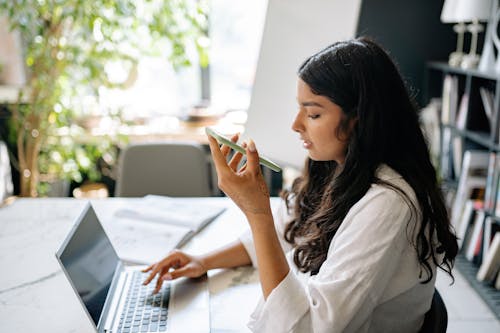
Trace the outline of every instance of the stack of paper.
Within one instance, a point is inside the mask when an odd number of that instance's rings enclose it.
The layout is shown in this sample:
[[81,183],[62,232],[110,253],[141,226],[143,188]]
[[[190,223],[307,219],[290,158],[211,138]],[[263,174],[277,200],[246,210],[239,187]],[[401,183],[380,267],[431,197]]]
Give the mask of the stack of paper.
[[176,198],[152,195],[148,195],[138,201],[134,206],[119,208],[114,214],[115,220],[112,239],[119,255],[122,259],[133,263],[148,264],[162,259],[167,253],[183,244],[210,222],[223,212],[225,208],[204,203],[188,198]]

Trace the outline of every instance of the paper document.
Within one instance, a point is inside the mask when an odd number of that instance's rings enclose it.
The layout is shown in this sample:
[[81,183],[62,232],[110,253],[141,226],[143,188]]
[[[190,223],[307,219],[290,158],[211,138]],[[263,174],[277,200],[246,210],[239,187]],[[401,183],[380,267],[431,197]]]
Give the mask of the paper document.
[[176,198],[154,195],[147,195],[141,200],[139,204],[133,207],[121,208],[114,214],[117,216],[138,219],[166,224],[176,225],[189,228],[194,231],[198,231],[225,210],[225,208],[215,206],[207,204],[195,203],[190,199]]
[[114,221],[112,241],[120,257],[126,261],[141,264],[150,264],[161,259],[172,250],[182,245],[206,225],[212,221],[224,211],[225,207],[210,205],[191,198],[175,198],[151,195],[138,200],[133,206],[121,207],[114,212]]
[[193,233],[193,232],[186,228],[159,224],[124,218],[119,220],[113,228],[112,242],[120,258],[128,262],[139,264],[150,264],[160,260],[171,251],[186,241]]

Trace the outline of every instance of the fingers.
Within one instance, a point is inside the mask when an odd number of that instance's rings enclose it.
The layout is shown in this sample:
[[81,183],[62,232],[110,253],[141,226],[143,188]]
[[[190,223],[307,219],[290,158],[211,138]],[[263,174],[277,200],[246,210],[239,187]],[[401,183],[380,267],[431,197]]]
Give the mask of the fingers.
[[[227,157],[231,149],[229,146],[223,145],[222,146],[220,149],[222,153],[225,157]],[[231,138],[231,141],[235,143],[237,142],[239,137],[239,133],[235,133]]]
[[222,172],[230,168],[227,164],[225,156],[222,153],[219,147],[217,140],[212,137],[209,135],[207,135],[209,143],[209,145],[212,157],[216,170],[218,177],[220,178]]
[[247,167],[247,163],[245,163],[240,169],[239,171],[240,173],[245,171]]
[[254,173],[259,173],[260,171],[259,161],[259,157],[254,141],[250,139],[246,148],[247,161],[246,166],[246,170],[251,172]]
[[149,267],[148,268],[146,272],[151,270],[152,268],[153,270],[143,283],[143,285],[146,285],[150,283],[151,281],[155,276],[158,273],[159,269],[157,264],[155,264]]
[[237,168],[242,159],[243,155],[242,153],[238,152],[236,152],[233,156],[228,165],[234,171],[236,171]]
[[156,294],[161,288],[164,281],[164,279],[160,277],[159,277],[156,282],[156,284],[155,288],[153,292],[153,294]]
[[197,277],[192,266],[191,265],[187,265],[180,268],[167,272],[164,274],[158,277],[158,280],[156,281],[156,285],[154,290],[153,293],[157,293],[161,288],[164,282],[165,281],[169,281],[174,280],[181,277]]
[[[242,153],[236,152],[233,156],[233,157],[229,163],[230,168],[234,170],[232,171],[236,171],[237,167],[241,161],[244,155]],[[247,147],[247,143],[243,141],[242,145],[243,149]],[[240,172],[242,171],[240,168]]]
[[168,273],[164,276],[164,280],[173,280],[182,277],[195,277],[191,274],[193,269],[192,268],[190,265],[187,265],[183,267],[172,271]]
[[150,283],[159,272],[164,271],[168,271],[172,267],[174,262],[178,260],[172,256],[169,256],[159,262],[154,264],[147,268],[147,272],[148,271],[152,270],[150,274],[147,279],[143,282],[143,285],[146,285]]
[[153,269],[153,268],[155,264],[153,264],[151,265],[141,271],[145,273]]

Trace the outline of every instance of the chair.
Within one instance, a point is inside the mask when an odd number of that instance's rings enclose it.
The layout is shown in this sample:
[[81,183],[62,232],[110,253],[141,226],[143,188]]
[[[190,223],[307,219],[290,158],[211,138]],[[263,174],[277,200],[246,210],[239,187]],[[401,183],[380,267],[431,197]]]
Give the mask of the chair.
[[430,309],[425,315],[424,322],[420,331],[422,333],[446,333],[448,320],[446,307],[437,289],[435,289]]
[[13,194],[13,187],[10,162],[7,147],[4,142],[0,141],[0,204],[7,198]]
[[207,153],[200,144],[193,143],[141,143],[127,146],[122,152],[120,157],[115,196],[128,197],[136,197],[151,194],[183,197],[190,196],[197,196],[204,197],[213,195],[211,171]]

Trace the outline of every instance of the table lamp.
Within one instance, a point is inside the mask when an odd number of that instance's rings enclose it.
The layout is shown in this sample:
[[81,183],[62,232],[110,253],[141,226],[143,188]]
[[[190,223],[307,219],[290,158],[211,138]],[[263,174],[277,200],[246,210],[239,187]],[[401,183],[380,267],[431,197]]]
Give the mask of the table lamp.
[[449,65],[455,67],[459,66],[461,62],[464,55],[463,50],[463,46],[464,34],[466,30],[466,26],[464,22],[460,20],[456,14],[456,10],[459,0],[445,0],[441,14],[441,22],[446,23],[457,23],[453,26],[453,30],[457,33],[457,45],[456,50],[449,55]]
[[465,69],[476,68],[478,65],[480,57],[477,53],[477,46],[478,34],[484,30],[483,26],[478,21],[487,21],[491,14],[492,0],[459,0],[456,6],[456,10],[455,14],[458,20],[464,22],[473,22],[467,26],[467,30],[471,33],[471,44],[469,53],[463,56],[461,67]]
[[[454,31],[458,34],[457,41],[457,50],[449,55],[449,64],[452,66],[460,66],[463,68],[476,68],[480,57],[477,53],[477,38],[479,33],[483,31],[483,26],[478,22],[487,20],[490,16],[492,0],[445,0],[441,14],[441,21],[444,23],[457,23],[454,27]],[[468,54],[463,54],[463,39],[465,31],[469,31],[472,34],[470,50]],[[466,26],[465,22],[473,22]]]

